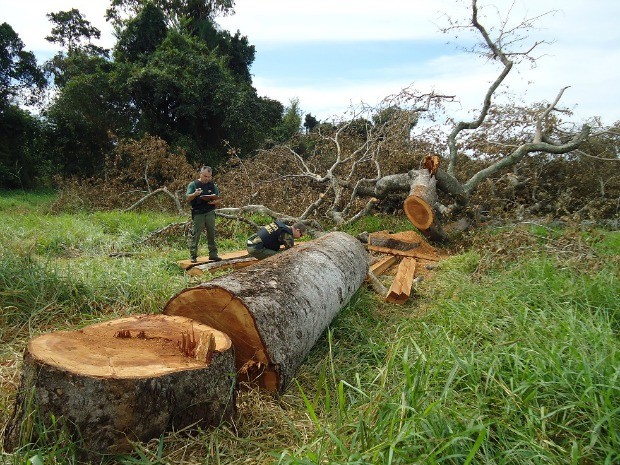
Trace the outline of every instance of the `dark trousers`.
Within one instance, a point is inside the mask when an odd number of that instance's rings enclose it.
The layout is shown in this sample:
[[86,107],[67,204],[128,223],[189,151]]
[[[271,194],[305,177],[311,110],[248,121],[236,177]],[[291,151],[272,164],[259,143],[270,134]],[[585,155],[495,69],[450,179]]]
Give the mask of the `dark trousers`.
[[217,246],[215,240],[215,211],[210,211],[212,212],[193,214],[191,218],[193,223],[191,236],[189,245],[190,255],[191,258],[197,258],[198,254],[198,246],[201,234],[203,230],[206,230],[207,239],[209,254],[209,258],[216,257],[218,254]]

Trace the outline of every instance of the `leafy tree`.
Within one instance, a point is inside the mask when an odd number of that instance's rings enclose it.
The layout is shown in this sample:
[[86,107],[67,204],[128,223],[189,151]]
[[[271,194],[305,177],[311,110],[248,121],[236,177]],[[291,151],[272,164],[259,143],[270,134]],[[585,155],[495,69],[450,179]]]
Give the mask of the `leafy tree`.
[[296,98],[290,100],[289,106],[285,108],[282,118],[282,122],[275,128],[275,139],[279,142],[284,142],[299,134],[302,124],[301,110],[299,107],[299,100]]
[[279,122],[281,114],[271,101],[258,98],[255,89],[248,83],[239,80],[227,65],[227,58],[217,54],[199,38],[171,30],[153,53],[146,57],[144,63],[127,63],[124,72],[118,74],[113,86],[129,99],[129,107],[135,109],[135,130],[137,135],[150,134],[159,136],[172,146],[182,147],[187,153],[190,160],[196,161],[209,159],[212,164],[226,156],[223,140],[229,141],[244,153],[249,153],[269,135],[267,130]]
[[115,47],[115,58],[120,61],[135,62],[145,62],[152,53],[153,53],[166,37],[167,31],[164,14],[160,9],[149,3],[138,13],[136,17],[127,21],[126,26],[120,35],[117,43]]
[[[123,104],[115,105],[118,100],[116,89],[112,86],[106,72],[99,70],[99,72],[72,77],[60,91],[51,105],[44,113],[48,124],[45,131],[46,145],[58,168],[65,174],[90,176],[102,172],[105,155],[112,147],[111,134],[124,134],[129,123],[127,116],[117,110]],[[108,66],[104,61],[103,66]]]
[[43,112],[47,123],[44,133],[47,152],[53,159],[58,169],[66,175],[89,176],[102,171],[105,154],[112,148],[111,134],[122,136],[129,132],[132,124],[132,113],[113,79],[118,76],[115,64],[108,59],[108,51],[93,45],[90,40],[100,37],[100,32],[87,21],[78,10],[73,10],[49,14],[50,21],[55,24],[47,40],[59,44],[67,50],[61,51],[45,64],[46,71],[53,76],[57,92],[48,108]]
[[309,113],[305,115],[304,123],[303,125],[306,130],[306,134],[311,132],[319,125],[319,121],[313,116]]
[[69,54],[77,48],[84,47],[81,43],[85,40],[89,43],[85,46],[91,44],[92,39],[99,39],[101,34],[99,30],[83,17],[77,8],[72,10],[46,14],[50,21],[55,24],[50,35],[45,38],[50,42],[56,43],[67,49]]
[[[217,9],[225,7],[227,3],[175,2],[179,8],[173,11],[170,2],[115,2],[116,8],[129,7],[136,15],[117,22],[117,43],[113,50],[113,60],[91,48],[82,46],[93,32],[86,22],[78,22],[86,35],[68,37],[65,28],[56,28],[54,38],[59,44],[75,44],[48,63],[48,70],[54,74],[59,93],[46,113],[51,129],[60,135],[53,149],[59,164],[73,174],[89,175],[100,171],[103,158],[110,148],[111,136],[141,138],[146,135],[157,136],[176,149],[183,148],[189,161],[216,163],[226,157],[231,146],[248,155],[273,133],[272,129],[282,120],[282,105],[272,100],[259,98],[251,84],[250,68],[255,52],[246,37],[218,30],[210,17]],[[82,18],[76,10],[69,16],[53,16],[57,21]],[[170,21],[173,15],[179,21]]]
[[36,186],[40,179],[50,172],[49,160],[40,156],[39,144],[41,124],[39,119],[15,105],[8,105],[0,113],[0,187],[7,188],[31,188]]
[[106,18],[114,24],[117,29],[121,30],[126,22],[127,17],[131,18],[136,16],[147,4],[151,3],[165,14],[167,27],[172,27],[179,28],[183,19],[189,19],[193,21],[199,21],[207,19],[212,19],[217,16],[230,14],[233,12],[234,0],[112,0],[110,8],[106,12]]
[[202,20],[193,31],[188,31],[191,35],[195,35],[205,42],[209,48],[218,52],[221,56],[226,57],[226,62],[228,67],[237,78],[247,83],[251,84],[251,76],[250,69],[255,57],[255,47],[250,45],[247,37],[241,35],[238,30],[233,37],[227,30],[220,30],[212,20]]
[[32,187],[36,181],[36,176],[44,171],[45,162],[37,156],[36,144],[40,126],[38,119],[18,107],[19,103],[31,104],[35,102],[47,83],[42,71],[37,65],[33,54],[24,50],[24,44],[9,24],[3,22],[0,26],[0,187],[14,188],[18,187],[25,188]]
[[107,58],[108,51],[92,44],[91,40],[100,38],[100,31],[84,18],[76,8],[71,10],[47,14],[49,20],[55,25],[52,29],[52,34],[46,37],[47,41],[58,44],[67,50],[58,53],[44,65],[46,72],[54,76],[54,86],[62,88],[69,82],[72,77],[84,74],[92,74],[97,72],[103,58]]
[[5,23],[0,24],[0,112],[15,99],[20,98],[26,103],[32,103],[37,93],[44,89],[47,83],[43,73],[37,65],[34,54],[24,50],[24,44],[9,24]]

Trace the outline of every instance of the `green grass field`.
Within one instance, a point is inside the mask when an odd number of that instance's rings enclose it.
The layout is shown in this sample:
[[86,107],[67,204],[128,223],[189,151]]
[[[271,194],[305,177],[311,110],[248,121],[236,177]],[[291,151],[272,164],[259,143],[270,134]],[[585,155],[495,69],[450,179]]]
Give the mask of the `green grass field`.
[[[404,306],[387,304],[367,287],[360,289],[311,351],[288,390],[279,397],[255,390],[241,391],[236,421],[213,430],[171,433],[147,444],[136,444],[134,454],[115,458],[106,463],[147,464],[620,464],[620,232],[556,229],[526,224],[518,227],[485,229],[463,239],[451,257],[441,262],[430,279],[421,282]],[[0,402],[0,430],[3,434],[15,401],[24,347],[30,338],[51,330],[70,329],[129,314],[158,313],[173,294],[200,281],[184,275],[175,262],[187,257],[186,238],[181,234],[157,241],[145,240],[151,232],[187,218],[165,213],[137,212],[58,213],[53,209],[54,193],[0,193],[0,200]],[[74,445],[59,431],[50,430],[48,443],[31,444],[14,453],[0,455],[3,464],[76,464]],[[223,251],[239,249],[250,231],[242,225],[218,219],[219,243]],[[409,228],[402,217],[380,216],[363,219],[348,232]]]

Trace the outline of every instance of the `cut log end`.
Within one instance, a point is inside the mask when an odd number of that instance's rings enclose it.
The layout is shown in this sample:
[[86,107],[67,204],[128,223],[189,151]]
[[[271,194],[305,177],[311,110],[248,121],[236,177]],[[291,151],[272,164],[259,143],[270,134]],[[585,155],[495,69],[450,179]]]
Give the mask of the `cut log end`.
[[235,348],[235,365],[239,381],[256,384],[270,391],[278,391],[280,384],[280,377],[278,367],[270,362],[264,343],[259,334],[253,315],[242,301],[227,290],[219,287],[202,287],[188,289],[182,292],[168,302],[163,311],[164,315],[173,315],[186,317],[224,332],[230,337]]
[[433,208],[423,199],[416,195],[410,195],[404,200],[403,208],[410,222],[417,228],[423,231],[428,229],[433,224],[434,218]]
[[102,378],[134,378],[159,376],[177,371],[203,367],[207,364],[210,338],[214,338],[216,351],[222,352],[231,348],[231,340],[223,333],[182,317],[168,317],[160,315],[141,315],[111,321],[90,326],[78,331],[63,331],[42,335],[30,341],[27,350],[34,360],[70,372],[85,376],[92,376]]

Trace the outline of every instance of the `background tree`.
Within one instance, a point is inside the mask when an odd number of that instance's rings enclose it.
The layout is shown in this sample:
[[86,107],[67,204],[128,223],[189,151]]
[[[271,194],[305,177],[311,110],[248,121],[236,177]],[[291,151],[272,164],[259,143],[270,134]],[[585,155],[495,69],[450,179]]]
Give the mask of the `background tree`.
[[165,23],[165,17],[162,11],[149,2],[135,17],[128,20],[125,27],[116,44],[114,52],[115,59],[120,62],[139,63],[145,63],[149,57],[165,39],[168,29]]
[[303,125],[306,131],[306,134],[311,132],[318,126],[319,122],[316,118],[309,113],[305,115],[305,116]]
[[301,128],[302,118],[301,116],[302,112],[299,106],[299,100],[295,98],[290,100],[289,105],[284,110],[281,123],[279,125],[275,130],[275,139],[279,142],[283,142],[288,140],[299,134]]
[[33,103],[33,98],[37,97],[36,93],[42,91],[47,83],[43,73],[37,65],[35,56],[30,52],[24,50],[24,44],[9,24],[5,23],[0,24],[0,111],[9,104],[20,103]]
[[0,26],[0,187],[13,187],[29,188],[35,185],[36,175],[45,173],[48,167],[44,159],[38,159],[37,141],[40,129],[39,121],[25,110],[20,109],[20,104],[32,104],[36,102],[46,86],[47,82],[32,53],[24,50],[24,44],[9,24],[3,22]]
[[80,47],[84,39],[90,44],[93,39],[99,39],[101,34],[99,30],[83,17],[78,9],[72,9],[68,11],[62,11],[55,13],[49,13],[47,16],[54,25],[50,35],[45,38],[50,42],[56,43],[67,49],[69,54],[73,52],[76,48]]
[[226,15],[234,13],[234,0],[112,0],[111,5],[106,12],[106,19],[110,21],[117,29],[122,29],[127,18],[135,17],[145,6],[150,3],[163,12],[166,18],[168,28],[171,27],[179,28],[183,22],[189,19],[191,23],[214,18],[220,15]]
[[100,31],[84,18],[77,9],[47,14],[53,25],[51,34],[46,39],[63,47],[52,59],[45,63],[45,69],[53,78],[55,92],[50,104],[43,112],[47,124],[44,129],[45,144],[47,151],[60,171],[66,175],[92,176],[103,169],[105,156],[112,147],[111,134],[123,134],[130,125],[129,120],[118,108],[123,108],[122,100],[110,79],[114,68],[108,57],[108,51],[92,44],[92,40],[100,37]]
[[112,147],[112,137],[141,138],[146,135],[158,136],[172,146],[182,149],[190,162],[206,162],[217,164],[227,156],[227,148],[223,141],[231,141],[242,154],[251,153],[269,137],[282,118],[282,106],[269,99],[259,98],[251,82],[250,67],[254,59],[254,47],[238,33],[233,36],[215,26],[212,16],[227,9],[226,3],[184,2],[119,2],[112,5],[118,11],[122,9],[136,14],[116,22],[117,41],[110,60],[105,52],[90,46],[90,40],[99,33],[75,10],[49,15],[56,25],[50,39],[68,48],[48,63],[48,69],[55,79],[57,95],[46,113],[49,123],[50,142],[55,137],[54,147],[49,147],[67,174],[93,175],[101,171],[103,160]]

